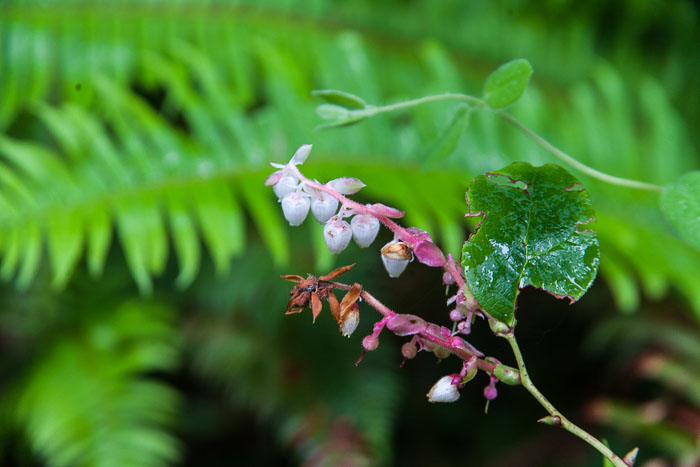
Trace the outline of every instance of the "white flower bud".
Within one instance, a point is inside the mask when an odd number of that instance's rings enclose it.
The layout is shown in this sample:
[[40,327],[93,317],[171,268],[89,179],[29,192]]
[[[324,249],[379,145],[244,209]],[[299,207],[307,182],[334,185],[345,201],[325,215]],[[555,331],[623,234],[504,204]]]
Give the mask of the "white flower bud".
[[337,199],[325,193],[320,192],[321,199],[312,198],[311,203],[311,209],[312,213],[318,222],[325,224],[337,211],[339,203]]
[[390,277],[394,278],[399,277],[413,257],[411,249],[405,242],[395,240],[386,244],[381,251],[381,255],[383,263]]
[[377,235],[380,227],[380,222],[375,217],[368,215],[355,215],[351,221],[352,232],[355,240],[359,247],[364,248],[369,246],[373,242]]
[[453,376],[447,375],[439,379],[431,388],[427,395],[429,402],[435,403],[438,402],[453,402],[459,399],[460,394],[456,385],[452,384]]
[[279,199],[282,199],[289,193],[296,190],[298,186],[298,181],[295,176],[289,175],[283,175],[273,186],[273,190]]
[[307,216],[310,206],[310,202],[308,196],[297,192],[291,192],[284,196],[281,202],[284,215],[291,226],[297,226],[301,224]]
[[357,327],[359,323],[360,318],[359,311],[359,307],[356,303],[349,307],[346,311],[340,318],[340,330],[343,336],[350,337]]
[[347,222],[333,218],[327,222],[324,228],[324,237],[329,250],[334,254],[339,254],[347,247],[352,237],[352,231],[350,226]]

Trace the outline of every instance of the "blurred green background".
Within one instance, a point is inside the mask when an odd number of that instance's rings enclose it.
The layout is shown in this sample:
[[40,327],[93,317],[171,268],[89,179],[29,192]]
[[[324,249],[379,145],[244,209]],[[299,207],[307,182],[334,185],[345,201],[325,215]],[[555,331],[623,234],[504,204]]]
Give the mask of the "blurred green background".
[[[367,251],[352,245],[336,258],[325,250],[319,225],[311,218],[300,228],[287,227],[273,191],[263,186],[271,161],[286,162],[301,143],[315,144],[304,173],[323,181],[340,176],[358,177],[368,185],[356,199],[388,204],[407,211],[405,224],[429,230],[445,250],[457,254],[470,228],[463,219],[465,186],[474,176],[518,160],[539,164],[555,161],[525,137],[489,114],[476,114],[447,161],[438,167],[422,164],[457,107],[442,102],[375,118],[351,127],[318,132],[311,89],[341,88],[377,105],[447,91],[479,94],[484,78],[503,61],[526,57],[536,70],[529,89],[509,111],[558,146],[593,167],[615,175],[663,184],[699,166],[700,64],[697,5],[688,1],[467,1],[403,0],[129,1],[4,1],[0,2],[0,438],[0,464],[28,466],[274,465],[531,466],[602,466],[595,451],[567,433],[534,423],[545,412],[520,388],[504,387],[484,416],[483,376],[469,384],[456,404],[430,405],[424,395],[437,378],[460,368],[455,358],[440,363],[423,354],[399,369],[401,339],[384,334],[379,349],[354,366],[376,316],[367,308],[352,339],[342,339],[327,310],[312,327],[310,315],[283,316],[290,286],[279,274],[328,273],[334,266],[359,263],[344,279],[361,283],[390,307],[444,324],[448,317],[439,272],[414,262],[399,280],[386,277],[377,248],[391,238],[386,230]],[[593,196],[602,251],[601,274],[592,290],[574,307],[532,289],[521,295],[518,333],[533,379],[562,412],[607,440],[618,454],[640,445],[640,466],[696,466],[700,424],[700,253],[680,241],[660,214],[655,195],[605,185],[577,174]],[[507,348],[479,322],[471,341],[482,350],[512,364]]]

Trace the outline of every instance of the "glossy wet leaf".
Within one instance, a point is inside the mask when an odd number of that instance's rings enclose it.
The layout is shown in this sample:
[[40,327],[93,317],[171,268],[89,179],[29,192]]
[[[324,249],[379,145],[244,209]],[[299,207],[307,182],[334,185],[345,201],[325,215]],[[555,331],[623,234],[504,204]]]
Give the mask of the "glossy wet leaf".
[[464,245],[462,261],[468,283],[473,294],[485,311],[504,323],[515,325],[514,312],[519,289],[531,285],[545,290],[559,298],[568,298],[573,301],[581,297],[591,285],[597,273],[600,255],[597,236],[586,224],[593,220],[594,212],[588,194],[572,175],[562,168],[551,163],[537,168],[527,163],[516,162],[499,171],[476,177],[469,187],[467,193],[470,215],[483,217],[478,229]]
[[523,93],[527,86],[533,71],[532,67],[526,59],[516,59],[503,65],[489,75],[484,85],[484,99],[490,107],[497,109],[505,107],[517,101]]
[[700,251],[700,171],[694,171],[684,175],[677,181],[666,186],[664,191],[661,196],[661,207],[665,215],[673,225],[684,240],[690,245]]

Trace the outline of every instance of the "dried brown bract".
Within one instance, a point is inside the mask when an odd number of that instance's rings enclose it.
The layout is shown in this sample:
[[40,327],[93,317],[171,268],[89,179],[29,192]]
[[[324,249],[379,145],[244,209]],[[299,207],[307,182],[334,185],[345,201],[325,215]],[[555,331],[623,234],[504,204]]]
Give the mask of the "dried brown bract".
[[290,292],[291,297],[288,303],[286,314],[292,314],[299,313],[307,307],[311,308],[314,323],[322,308],[322,301],[327,300],[330,304],[332,314],[342,328],[348,316],[348,312],[360,296],[362,287],[356,283],[339,304],[332,291],[334,287],[332,281],[352,268],[354,264],[338,268],[328,274],[317,278],[310,274],[305,278],[298,275],[283,275],[282,278],[297,284]]

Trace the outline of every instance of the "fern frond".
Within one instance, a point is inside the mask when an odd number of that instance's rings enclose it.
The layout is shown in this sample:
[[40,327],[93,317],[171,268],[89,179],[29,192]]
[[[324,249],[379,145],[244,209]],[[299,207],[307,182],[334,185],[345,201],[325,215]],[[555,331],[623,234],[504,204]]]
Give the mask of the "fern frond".
[[64,335],[47,347],[18,389],[19,396],[15,414],[35,450],[52,466],[121,466],[126,465],[155,466],[178,459],[179,444],[165,429],[172,426],[177,414],[178,395],[172,388],[144,374],[172,370],[177,360],[174,330],[171,326],[171,311],[160,306],[131,302],[107,313],[95,313],[107,319],[95,319],[79,332]]
[[[269,2],[266,7],[248,8],[245,2],[206,4],[190,2],[142,4],[136,15],[120,2],[106,1],[88,8],[69,1],[39,7],[30,3],[9,4],[0,20],[2,74],[0,78],[0,127],[7,130],[0,142],[0,276],[27,288],[46,254],[52,266],[54,287],[62,288],[83,256],[92,274],[100,275],[109,246],[118,238],[133,276],[142,291],[150,291],[152,278],[164,270],[171,246],[180,265],[179,286],[186,287],[198,273],[204,243],[218,271],[226,271],[245,246],[246,220],[251,219],[278,265],[290,257],[286,229],[274,197],[261,186],[268,160],[284,161],[300,143],[313,142],[315,163],[323,159],[323,169],[313,173],[321,180],[344,174],[365,178],[370,194],[408,211],[410,223],[426,228],[437,227],[448,250],[456,252],[463,235],[461,199],[469,178],[520,159],[539,164],[551,161],[545,152],[488,115],[475,115],[442,168],[424,167],[421,158],[436,143],[453,110],[448,105],[429,105],[409,114],[379,117],[346,129],[311,134],[316,123],[310,91],[315,88],[342,88],[377,104],[443,91],[475,91],[492,65],[513,54],[512,44],[519,43],[536,69],[533,86],[512,110],[525,123],[589,165],[621,176],[662,183],[698,165],[689,134],[660,81],[637,64],[621,71],[596,57],[588,30],[572,26],[544,32],[515,17],[504,20],[498,11],[482,5],[464,17],[458,3],[438,6],[419,1],[415,12],[388,15],[383,28],[401,39],[393,46],[375,35],[361,2],[341,7],[346,20],[368,34],[362,35],[323,21],[332,14],[322,1],[316,11],[304,2]],[[583,178],[600,215],[601,242],[610,259],[602,274],[628,287],[612,288],[623,308],[631,308],[638,298],[638,279],[648,295],[657,298],[667,283],[676,284],[700,314],[700,255],[674,241],[655,213],[654,199],[639,199]],[[506,40],[482,40],[498,19],[512,32]],[[443,21],[467,21],[470,33],[455,39]],[[668,251],[642,265],[640,251]],[[427,27],[439,41],[421,42]],[[628,237],[645,238],[647,243],[632,247]],[[616,230],[610,220],[619,220],[624,228]],[[21,119],[23,132],[14,129]],[[493,60],[486,67],[482,56]]]

